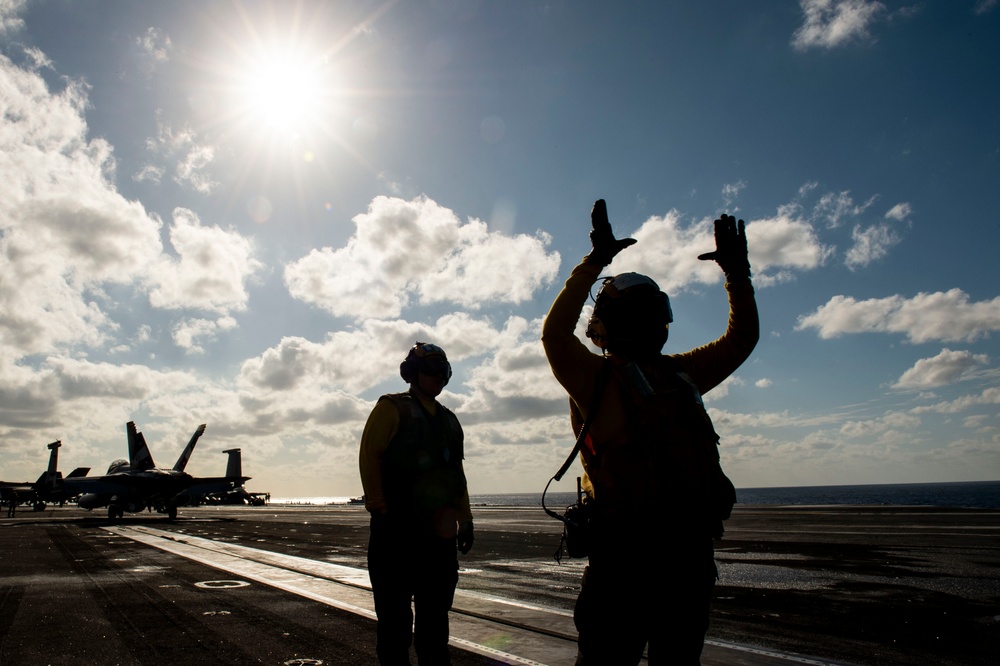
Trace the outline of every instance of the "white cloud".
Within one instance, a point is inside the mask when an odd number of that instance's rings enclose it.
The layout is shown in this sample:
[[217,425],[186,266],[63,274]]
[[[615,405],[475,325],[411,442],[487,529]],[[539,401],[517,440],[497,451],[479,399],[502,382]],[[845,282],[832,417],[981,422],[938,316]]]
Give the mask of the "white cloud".
[[510,334],[496,328],[485,318],[476,319],[464,314],[449,314],[430,324],[396,320],[366,320],[358,329],[334,331],[323,342],[313,342],[300,337],[286,337],[276,346],[242,364],[239,383],[257,392],[271,393],[295,391],[303,389],[318,390],[322,387],[333,388],[356,394],[364,392],[387,378],[398,377],[398,366],[416,340],[429,341],[442,346],[452,364],[473,356],[486,354],[497,347],[501,339]]
[[248,297],[245,284],[263,265],[254,258],[253,242],[233,230],[224,230],[217,226],[205,227],[191,210],[176,208],[173,214],[173,223],[170,227],[170,241],[180,258],[163,256],[149,279],[154,285],[150,293],[150,302],[156,307],[168,309],[195,308],[220,313],[245,310]]
[[918,360],[913,367],[904,372],[892,388],[911,389],[922,389],[936,387],[954,383],[969,378],[976,369],[989,363],[989,357],[985,354],[973,354],[967,351],[955,351],[945,348],[937,356]]
[[852,233],[853,246],[849,249],[845,257],[845,265],[852,271],[865,266],[888,255],[888,249],[897,244],[902,240],[900,235],[887,224],[876,224],[863,229],[860,225],[855,226]]
[[16,31],[24,27],[24,21],[19,15],[27,4],[27,0],[0,0],[0,34]]
[[912,213],[912,208],[910,204],[906,202],[898,203],[885,213],[885,218],[898,221],[902,221],[909,217]]
[[547,234],[510,236],[489,231],[485,222],[473,219],[463,224],[452,211],[425,197],[409,200],[379,196],[372,201],[367,212],[355,216],[356,232],[344,248],[315,250],[285,268],[285,283],[293,296],[337,315],[363,319],[369,317],[389,318],[397,316],[416,298],[422,304],[451,303],[474,309],[488,302],[521,303],[530,299],[537,288],[553,282],[559,265],[559,254],[545,251],[551,240]]
[[[840,226],[846,217],[856,217],[862,214],[879,198],[875,195],[861,204],[855,204],[848,190],[837,193],[828,193],[823,195],[813,209],[813,217],[825,220],[826,224],[830,228],[836,228]],[[800,192],[805,191],[800,188]]]
[[820,242],[811,225],[805,221],[780,212],[776,217],[755,221],[747,227],[748,244],[750,244],[750,258],[756,282],[761,278],[767,278],[773,269],[790,268],[798,270],[810,270],[821,266],[832,253],[834,249]]
[[161,181],[165,170],[161,167],[159,167],[149,164],[143,166],[141,170],[133,175],[132,178],[135,182],[151,182],[158,185]]
[[524,422],[552,416],[568,418],[568,404],[565,390],[554,379],[540,341],[541,320],[527,321],[518,317],[510,318],[498,338],[488,360],[472,370],[464,380],[465,385],[472,390],[470,397],[461,403],[461,410],[470,423],[498,423]]
[[88,140],[83,114],[88,102],[84,84],[69,80],[61,92],[51,92],[38,73],[17,67],[6,58],[0,56],[0,102],[6,109],[0,140],[0,181],[5,184],[0,206],[0,300],[5,304],[0,316],[0,355],[7,357],[49,352],[60,345],[81,343],[100,344],[112,325],[93,296],[102,283],[126,284],[141,276],[160,254],[159,221],[148,215],[139,203],[124,200],[111,183],[115,165],[110,144],[101,139]]
[[203,194],[211,193],[219,184],[203,171],[214,161],[214,147],[206,145],[192,145],[177,163],[175,181],[182,185],[186,185]]
[[920,427],[921,419],[916,415],[898,412],[891,412],[879,418],[861,421],[849,421],[840,426],[839,433],[844,436],[854,438],[868,438],[877,434],[894,433],[901,429],[910,430]]
[[129,418],[129,412],[134,406],[156,394],[169,395],[175,392],[182,392],[198,385],[194,377],[184,372],[161,372],[142,365],[120,365],[49,356],[35,369],[12,364],[0,364],[0,434],[19,440],[38,441],[38,431],[50,430],[59,433],[70,427],[79,434],[95,429],[116,432]]
[[804,14],[804,22],[793,35],[792,44],[797,50],[805,50],[812,47],[832,48],[856,39],[865,39],[869,37],[869,28],[879,14],[885,10],[883,3],[872,0],[800,0],[800,6]]
[[755,386],[758,388],[766,388],[770,387],[774,383],[769,378],[763,378],[755,382]]
[[137,65],[140,71],[147,77],[152,75],[158,65],[169,61],[173,48],[173,44],[171,38],[158,28],[150,27],[147,31],[134,39],[135,43],[139,50],[139,56],[137,60]]
[[995,8],[998,0],[977,0],[974,7],[974,13],[978,15],[986,14]]
[[977,414],[975,415],[970,415],[965,417],[962,422],[963,427],[984,432],[988,432],[994,429],[986,425],[990,418],[990,416],[983,414]]
[[[707,218],[687,227],[681,227],[679,212],[671,211],[662,217],[652,216],[631,236],[639,242],[617,257],[608,272],[636,271],[650,276],[668,293],[676,292],[693,283],[712,284],[722,280],[722,273],[714,262],[697,260],[697,255],[713,250],[715,245],[711,220]],[[746,226],[750,258],[755,284],[759,287],[790,279],[789,269],[808,270],[821,266],[833,250],[820,243],[811,225],[784,210],[776,217],[748,222]]]
[[178,346],[184,349],[189,353],[204,353],[204,349],[201,345],[215,340],[220,332],[236,328],[237,324],[236,320],[226,315],[216,320],[200,319],[185,319],[175,325],[172,332],[173,339]]
[[928,413],[955,414],[963,412],[973,407],[981,405],[1000,405],[1000,387],[985,388],[979,395],[968,395],[949,401],[945,401],[931,405],[913,408],[910,413],[919,414]]
[[796,330],[815,328],[823,340],[850,333],[880,332],[885,333],[903,333],[911,342],[920,343],[934,340],[947,341],[971,341],[988,336],[992,332],[1000,330],[1000,296],[991,300],[969,303],[969,295],[958,289],[952,289],[946,292],[919,293],[909,300],[897,295],[885,298],[860,301],[848,296],[836,295],[813,313],[799,317]]
[[[205,143],[191,128],[172,129],[163,119],[159,113],[157,119],[158,127],[157,136],[146,138],[146,149],[157,158],[174,161],[173,180],[179,185],[190,188],[202,194],[210,194],[220,184],[212,178],[208,171],[215,158],[215,147]],[[148,164],[132,177],[135,181],[147,180],[158,184],[166,168],[160,165]]]
[[[738,198],[741,191],[747,187],[746,183],[741,179],[735,183],[723,185],[722,194],[724,205],[728,210]],[[732,215],[732,210],[728,212]]]
[[731,387],[743,386],[746,383],[736,375],[730,375],[718,385],[712,389],[707,393],[703,395],[703,399],[706,404],[723,398],[727,396]]

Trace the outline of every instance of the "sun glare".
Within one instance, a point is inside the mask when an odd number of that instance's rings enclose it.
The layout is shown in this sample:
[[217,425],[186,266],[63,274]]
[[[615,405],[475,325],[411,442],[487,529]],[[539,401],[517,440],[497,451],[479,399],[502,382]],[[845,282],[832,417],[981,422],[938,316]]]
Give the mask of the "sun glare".
[[326,111],[325,107],[329,102],[331,89],[328,72],[324,62],[318,59],[292,54],[266,54],[247,70],[240,89],[241,104],[246,115],[268,130],[292,134],[304,132],[317,123]]

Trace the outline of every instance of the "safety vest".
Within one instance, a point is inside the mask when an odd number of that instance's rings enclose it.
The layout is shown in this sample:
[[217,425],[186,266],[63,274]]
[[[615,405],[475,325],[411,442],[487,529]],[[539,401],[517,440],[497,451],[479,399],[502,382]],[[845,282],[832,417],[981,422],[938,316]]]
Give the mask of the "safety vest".
[[[612,362],[612,371],[607,390],[617,392],[625,412],[625,429],[611,435],[607,441],[594,442],[591,449],[584,448],[588,476],[598,505],[621,515],[654,515],[665,527],[717,537],[722,535],[722,521],[728,519],[735,500],[735,489],[721,469],[717,435],[697,388],[688,376],[678,371],[670,356],[662,356],[640,369],[635,363],[620,364]],[[601,421],[601,405],[596,410],[596,420]]]
[[436,414],[431,415],[415,397],[408,393],[383,395],[379,400],[389,400],[397,407],[400,419],[398,430],[381,457],[383,490],[390,511],[397,514],[408,513],[420,521],[435,519],[444,510],[455,510],[466,491],[465,481],[461,466],[464,455],[464,435],[456,415],[438,403]]

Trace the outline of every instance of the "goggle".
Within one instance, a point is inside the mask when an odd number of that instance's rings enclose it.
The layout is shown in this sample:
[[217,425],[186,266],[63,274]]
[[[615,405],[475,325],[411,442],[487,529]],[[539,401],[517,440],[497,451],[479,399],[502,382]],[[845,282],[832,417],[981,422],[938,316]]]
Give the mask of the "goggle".
[[449,363],[446,359],[439,356],[432,356],[419,359],[418,365],[418,371],[423,374],[430,376],[436,376],[449,377],[451,373],[451,368]]

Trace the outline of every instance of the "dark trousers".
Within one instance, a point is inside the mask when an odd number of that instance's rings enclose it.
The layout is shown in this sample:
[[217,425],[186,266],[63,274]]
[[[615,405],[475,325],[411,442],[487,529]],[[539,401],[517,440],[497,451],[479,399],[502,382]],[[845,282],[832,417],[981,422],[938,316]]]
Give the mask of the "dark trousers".
[[368,555],[368,568],[378,620],[376,653],[381,666],[409,665],[409,647],[412,639],[419,663],[423,666],[450,665],[448,649],[449,630],[448,617],[458,579],[458,562],[455,538],[442,538],[428,530],[422,530],[414,521],[372,515]]
[[638,664],[648,643],[648,658],[651,665],[698,666],[709,621],[709,606],[717,574],[712,540],[707,537],[690,538],[685,541],[669,538],[656,548],[648,535],[652,525],[619,525],[613,526],[597,526],[588,566],[585,570],[581,591],[574,610],[574,619],[579,633],[577,666],[613,666]]

